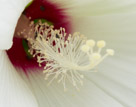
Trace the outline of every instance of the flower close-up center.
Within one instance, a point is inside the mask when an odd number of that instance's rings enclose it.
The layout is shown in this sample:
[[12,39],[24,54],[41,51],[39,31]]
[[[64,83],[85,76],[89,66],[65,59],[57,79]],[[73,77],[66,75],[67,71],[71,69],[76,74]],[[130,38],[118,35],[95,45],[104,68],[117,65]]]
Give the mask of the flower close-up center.
[[[69,19],[69,16],[66,16],[63,11],[64,11],[64,9],[60,9],[55,3],[51,3],[47,1],[38,0],[34,0],[34,1],[29,3],[29,5],[27,5],[25,10],[23,11],[22,15],[21,15],[17,25],[16,28],[14,35],[13,42],[14,40],[12,48],[9,50],[7,52],[11,61],[15,66],[20,67],[21,67],[26,71],[25,69],[37,66],[38,68],[38,65],[35,59],[31,57],[31,56],[28,52],[29,46],[27,41],[25,37],[27,35],[35,36],[34,35],[32,31],[30,35],[29,33],[31,32],[28,32],[34,29],[31,29],[31,26],[29,26],[31,22],[37,23],[38,20],[42,20],[42,21],[55,26],[55,28],[64,27],[66,28],[69,33],[71,30],[70,26],[71,26]],[[18,51],[18,54],[16,55],[13,53],[16,51]],[[24,32],[25,32],[25,34],[21,34]]]
[[[33,12],[34,11],[29,11],[29,7],[31,9],[33,5],[39,5],[32,2],[32,5],[31,3],[27,6],[19,20],[15,32],[15,39],[19,39],[17,41],[22,41],[22,48],[24,52],[24,54],[26,58],[26,62],[24,62],[27,67],[32,67],[37,65],[37,61],[39,63],[39,67],[43,66],[44,68],[43,73],[45,73],[45,80],[49,79],[47,78],[53,78],[49,81],[48,85],[52,83],[56,78],[58,82],[58,83],[62,83],[64,88],[64,91],[66,91],[66,82],[68,81],[72,83],[74,87],[79,90],[78,85],[79,84],[83,85],[83,80],[82,80],[84,77],[83,73],[87,71],[93,71],[97,65],[101,62],[109,55],[114,55],[114,51],[111,49],[107,49],[105,55],[101,55],[101,51],[106,45],[105,41],[101,40],[96,43],[97,51],[96,49],[94,50],[95,45],[95,41],[93,40],[87,40],[85,36],[80,34],[81,33],[75,32],[73,35],[66,33],[67,28],[63,28],[63,24],[58,25],[61,28],[54,27],[56,23],[60,23],[64,20],[66,20],[67,19],[62,19],[63,14],[60,12],[61,16],[61,20],[55,19],[54,14],[53,17],[54,17],[52,21],[51,16],[46,18],[46,14],[48,14],[49,13],[45,10],[47,9],[48,12],[48,7],[46,8],[46,4],[48,5],[46,2],[44,7],[43,4],[38,6],[38,8],[40,12],[39,13],[42,11],[43,17],[45,13],[45,17],[44,19],[41,15],[39,19],[33,19],[39,15],[34,13],[34,18],[33,17]],[[10,51],[14,50],[11,48],[8,53],[11,60],[14,63],[17,59],[15,59],[12,55]],[[15,63],[22,63],[20,59],[20,57],[25,57],[23,56],[19,56],[17,55],[19,61]],[[15,48],[16,48],[20,47],[16,44],[16,40],[15,43]],[[53,11],[56,15],[56,7]],[[32,13],[32,17],[28,15]],[[28,65],[27,62],[31,62]],[[27,19],[27,15],[29,16]],[[41,2],[36,2],[39,3]]]
[[136,51],[135,47],[136,43],[136,0],[0,0],[0,74],[0,107],[136,107],[136,69],[135,65],[136,61]]

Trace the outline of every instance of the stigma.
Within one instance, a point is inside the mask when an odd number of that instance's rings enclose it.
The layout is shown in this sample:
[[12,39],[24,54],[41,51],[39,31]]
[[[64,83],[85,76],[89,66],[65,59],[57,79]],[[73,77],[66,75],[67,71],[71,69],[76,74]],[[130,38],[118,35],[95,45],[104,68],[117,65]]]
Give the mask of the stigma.
[[67,84],[66,86],[67,81],[71,82],[74,87],[78,90],[79,90],[79,85],[83,85],[84,72],[94,72],[93,69],[99,64],[108,56],[113,56],[114,54],[114,50],[110,49],[106,49],[105,54],[102,54],[102,49],[106,46],[106,42],[103,40],[97,41],[97,42],[93,40],[87,40],[87,38],[83,35],[78,32],[76,32],[72,35],[66,33],[65,28],[56,29],[51,25],[46,24],[48,23],[42,23],[40,20],[37,24],[31,23],[30,25],[32,28],[28,34],[30,35],[26,36],[25,36],[29,43],[29,51],[32,56],[37,58],[37,62],[38,62],[40,66],[44,65],[43,73],[45,74],[45,80],[49,80],[48,86],[49,85],[55,80],[58,83],[62,83],[65,91],[67,90]]

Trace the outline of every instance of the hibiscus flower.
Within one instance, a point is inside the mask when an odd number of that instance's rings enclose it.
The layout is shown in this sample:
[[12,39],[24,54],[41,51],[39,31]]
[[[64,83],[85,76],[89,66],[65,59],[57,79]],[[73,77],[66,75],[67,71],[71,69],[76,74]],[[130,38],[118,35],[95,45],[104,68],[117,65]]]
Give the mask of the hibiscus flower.
[[[107,107],[111,106],[116,107],[136,107],[136,83],[135,74],[136,53],[135,44],[136,40],[135,36],[136,18],[136,7],[135,9],[136,2],[133,0],[119,0],[121,1],[113,0],[107,1],[94,0],[90,1],[90,0],[79,1],[79,0],[70,1],[56,0],[58,1],[39,0],[40,2],[36,6],[39,6],[39,10],[44,11],[47,10],[47,14],[35,14],[39,12],[36,8],[34,2],[38,2],[38,0],[34,0],[34,1],[29,7],[25,9],[26,5],[31,1],[27,0],[1,0],[0,7],[0,11],[1,15],[0,20],[1,24],[0,25],[1,30],[0,35],[0,58],[1,56],[0,65],[0,87],[0,106],[3,107],[60,107],[68,106],[75,107]],[[63,27],[70,33],[74,31],[79,31],[86,36],[91,39],[98,40],[105,40],[110,48],[116,49],[116,53],[114,57],[109,57],[101,64],[95,69],[99,72],[90,73],[86,72],[84,74],[84,85],[80,88],[80,92],[74,90],[71,84],[67,83],[69,90],[66,92],[64,92],[63,86],[55,81],[49,86],[47,86],[48,82],[44,80],[45,76],[41,71],[43,70],[36,65],[36,61],[33,59],[27,60],[24,56],[26,55],[23,43],[26,44],[19,38],[13,37],[18,20],[22,12],[28,17],[30,16],[32,20],[35,19],[40,19],[44,18],[52,22],[56,28]],[[54,14],[53,19],[51,13]],[[59,15],[54,13],[57,13],[60,12]],[[55,10],[57,6],[57,12]],[[13,40],[13,46],[11,45]],[[61,13],[63,10],[63,14]]]

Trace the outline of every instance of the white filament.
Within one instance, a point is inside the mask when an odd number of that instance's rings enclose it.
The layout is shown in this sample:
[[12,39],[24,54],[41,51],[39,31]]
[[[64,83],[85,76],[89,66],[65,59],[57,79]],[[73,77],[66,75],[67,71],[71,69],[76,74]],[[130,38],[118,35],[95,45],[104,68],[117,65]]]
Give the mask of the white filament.
[[37,25],[35,28],[37,35],[36,39],[28,38],[28,40],[31,44],[31,47],[30,52],[34,57],[37,56],[37,61],[39,64],[40,67],[44,62],[45,66],[44,67],[45,79],[46,80],[50,77],[52,77],[48,85],[52,83],[52,81],[56,80],[57,78],[58,83],[62,83],[64,87],[65,92],[66,90],[66,81],[69,80],[77,90],[78,88],[77,84],[79,84],[83,85],[83,81],[81,80],[85,77],[79,72],[83,72],[88,71],[96,67],[103,59],[109,55],[113,55],[113,53],[114,53],[112,49],[108,49],[106,54],[102,57],[101,53],[100,53],[102,48],[106,45],[105,41],[98,41],[97,44],[98,50],[96,51],[95,52],[93,48],[95,45],[95,41],[93,40],[86,40],[86,38],[84,36],[77,32],[72,35],[71,34],[67,35],[64,28],[60,28],[59,30],[54,30],[53,27],[46,24],[39,23],[39,28]]

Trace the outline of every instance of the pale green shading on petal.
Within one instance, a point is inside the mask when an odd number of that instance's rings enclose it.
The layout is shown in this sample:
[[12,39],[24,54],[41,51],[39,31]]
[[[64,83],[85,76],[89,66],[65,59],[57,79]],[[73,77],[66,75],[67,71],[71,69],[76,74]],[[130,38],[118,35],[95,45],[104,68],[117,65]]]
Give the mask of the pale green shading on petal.
[[33,0],[27,4],[25,8],[28,8],[33,2]]
[[91,3],[87,3],[82,5],[76,5],[76,4],[70,7],[72,8],[67,11],[74,16],[98,16],[112,14],[120,14],[128,12],[135,12],[136,10],[136,1],[126,2],[114,0],[109,1],[107,0],[100,0],[102,1],[98,0],[97,2],[97,0]]
[[31,58],[29,59],[33,58],[31,54],[28,52],[29,48],[28,43],[24,38],[22,41],[22,43],[23,47],[26,54],[28,58]]
[[42,23],[46,23],[45,22],[49,24],[49,25],[53,25],[53,23],[45,19],[35,19],[34,21],[35,25],[38,21],[41,21]]

